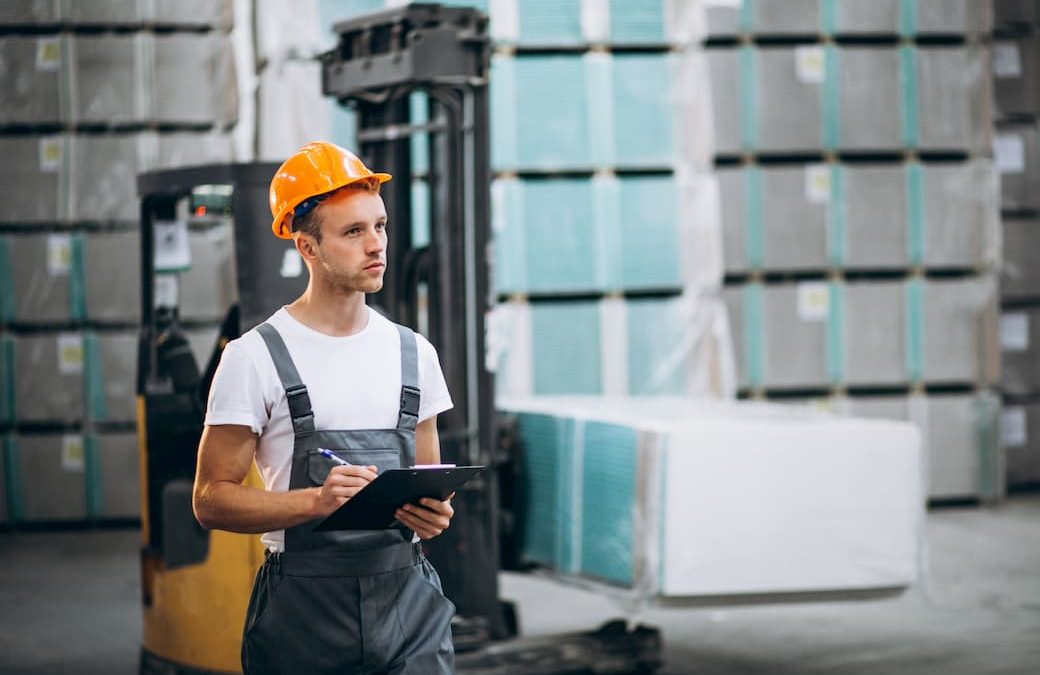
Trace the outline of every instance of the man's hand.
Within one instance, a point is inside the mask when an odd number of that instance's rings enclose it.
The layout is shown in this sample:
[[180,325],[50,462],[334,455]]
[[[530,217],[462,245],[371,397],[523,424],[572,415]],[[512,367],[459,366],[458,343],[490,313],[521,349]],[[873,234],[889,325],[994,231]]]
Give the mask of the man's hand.
[[354,496],[377,476],[377,466],[343,466],[333,466],[328,474],[324,483],[318,491],[316,510],[318,517],[329,515],[347,501]]
[[395,516],[399,522],[415,532],[421,539],[428,540],[440,535],[449,525],[454,512],[451,502],[454,493],[445,500],[441,501],[431,498],[422,498],[419,505],[405,504],[395,512]]

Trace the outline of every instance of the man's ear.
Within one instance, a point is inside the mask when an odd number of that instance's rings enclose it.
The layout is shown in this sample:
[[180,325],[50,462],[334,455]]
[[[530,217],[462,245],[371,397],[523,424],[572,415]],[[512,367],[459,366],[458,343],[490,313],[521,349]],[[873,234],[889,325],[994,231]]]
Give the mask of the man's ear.
[[295,247],[298,252],[305,261],[312,261],[317,257],[316,248],[316,242],[312,236],[301,232],[294,234],[293,238]]

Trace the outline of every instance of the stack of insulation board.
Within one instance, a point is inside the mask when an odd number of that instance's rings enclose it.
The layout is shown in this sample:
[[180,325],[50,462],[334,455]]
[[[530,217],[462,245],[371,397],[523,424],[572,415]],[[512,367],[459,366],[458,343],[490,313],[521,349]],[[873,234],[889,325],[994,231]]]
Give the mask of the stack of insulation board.
[[[137,174],[152,169],[232,160],[231,129],[238,117],[238,97],[230,36],[233,20],[232,1],[102,0],[87,2],[34,2],[15,0],[0,6],[0,132],[0,151],[6,159],[0,172],[10,198],[0,218],[0,435],[3,439],[4,523],[70,522],[136,518],[139,514],[137,454],[134,426],[140,283]],[[183,318],[195,324],[192,335],[199,350],[214,334],[229,301],[229,228],[195,226],[189,239],[197,276],[180,284]]]
[[1040,9],[1036,3],[1023,0],[998,0],[995,4],[992,74],[998,129],[994,144],[994,154],[1000,173],[1004,263],[1001,281],[1001,341],[1003,364],[1001,383],[1005,405],[1001,420],[1002,440],[1006,453],[1009,489],[1034,487],[1040,483],[1040,313],[1040,274],[1035,259],[1040,250],[1040,149],[1037,139],[1040,104]]
[[707,401],[684,398],[539,397],[499,400],[500,413],[515,415],[519,440],[517,528],[521,561],[546,566],[560,576],[612,585],[639,599],[688,598],[900,589],[917,580],[925,500],[923,455],[918,429],[908,422],[848,418],[768,403]]
[[908,408],[964,412],[950,423],[967,431],[977,461],[969,462],[929,434],[933,478],[928,487],[931,498],[999,498],[1004,485],[996,433],[999,405],[991,406],[1000,375],[998,270],[1001,258],[998,168],[993,159],[993,97],[989,35],[994,20],[991,3],[965,0],[881,0],[864,4],[829,0],[742,0],[705,3],[705,50],[711,81],[714,153],[719,183],[726,301],[736,343],[738,387],[748,397],[847,398],[851,407],[918,420]]

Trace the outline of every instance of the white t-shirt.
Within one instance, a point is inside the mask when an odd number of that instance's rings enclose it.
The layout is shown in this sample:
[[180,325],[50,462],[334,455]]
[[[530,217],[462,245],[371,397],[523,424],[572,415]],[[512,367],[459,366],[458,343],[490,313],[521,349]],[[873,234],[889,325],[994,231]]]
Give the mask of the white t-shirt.
[[[400,337],[396,325],[378,313],[368,308],[368,322],[360,332],[344,337],[328,336],[303,325],[282,308],[268,319],[282,337],[311,399],[316,430],[340,430],[396,428],[400,409],[401,368]],[[248,425],[259,437],[255,461],[267,490],[285,492],[289,487],[294,436],[284,389],[264,340],[254,328],[226,345],[210,390],[205,425]],[[434,347],[422,335],[416,334],[419,385],[421,394],[418,418],[420,422],[453,407]],[[283,549],[284,531],[266,532],[261,539],[265,546],[276,551]]]

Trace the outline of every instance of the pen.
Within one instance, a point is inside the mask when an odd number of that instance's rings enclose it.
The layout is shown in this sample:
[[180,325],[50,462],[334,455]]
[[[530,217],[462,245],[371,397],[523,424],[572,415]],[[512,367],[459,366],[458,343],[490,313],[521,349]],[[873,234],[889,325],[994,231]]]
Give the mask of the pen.
[[324,448],[322,448],[317,451],[322,455],[340,465],[345,466],[350,466],[350,463],[343,459],[339,457],[329,450]]

